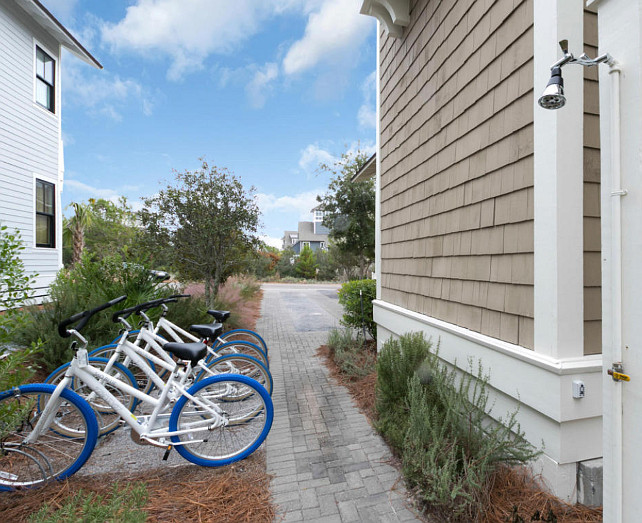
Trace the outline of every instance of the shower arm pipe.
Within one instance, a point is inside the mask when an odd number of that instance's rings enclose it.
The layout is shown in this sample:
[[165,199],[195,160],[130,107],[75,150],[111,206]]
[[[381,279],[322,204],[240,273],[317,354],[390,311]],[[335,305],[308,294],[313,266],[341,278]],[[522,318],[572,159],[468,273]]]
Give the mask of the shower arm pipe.
[[563,57],[550,66],[551,71],[556,67],[561,67],[567,64],[576,64],[589,67],[595,66],[601,63],[605,63],[612,67],[615,65],[615,61],[609,53],[605,53],[593,59],[589,58],[585,53],[576,58],[573,54],[566,50]]

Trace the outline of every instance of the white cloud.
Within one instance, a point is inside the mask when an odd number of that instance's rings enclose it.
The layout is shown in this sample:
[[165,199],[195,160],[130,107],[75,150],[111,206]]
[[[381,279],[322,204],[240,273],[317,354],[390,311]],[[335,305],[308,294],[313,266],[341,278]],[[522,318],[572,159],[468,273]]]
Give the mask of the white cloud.
[[376,71],[374,71],[366,78],[361,87],[363,95],[363,102],[358,111],[357,118],[360,127],[364,129],[376,128],[376,109],[375,105],[376,85]]
[[303,38],[293,44],[288,51],[283,61],[284,72],[288,75],[301,73],[314,67],[320,63],[330,64],[334,67],[338,64],[345,64],[352,65],[359,56],[361,45],[372,29],[373,25],[368,17],[359,14],[360,0],[325,0],[316,11],[310,13]]
[[101,198],[117,202],[120,195],[114,189],[100,189],[74,179],[65,179],[64,184],[66,188],[72,188],[79,192],[88,193],[90,198]]
[[65,25],[69,25],[78,2],[78,0],[46,0],[46,9],[48,10]]
[[246,86],[246,92],[252,107],[259,108],[263,107],[267,99],[273,88],[272,84],[278,75],[278,65],[275,63],[266,63],[264,67],[256,71],[253,78]]
[[278,212],[297,212],[300,220],[311,220],[310,210],[319,204],[316,199],[317,195],[323,195],[326,189],[318,189],[301,193],[291,196],[277,196],[273,194],[258,193],[256,196],[258,206],[263,214]]
[[283,241],[282,238],[279,238],[266,235],[262,235],[260,236],[259,237],[260,241],[264,242],[266,245],[281,249],[283,245]]
[[130,50],[143,54],[159,53],[170,58],[171,62],[167,75],[170,80],[179,80],[186,74],[202,68],[204,60],[211,54],[229,54],[259,31],[269,17],[296,9],[305,10],[309,3],[291,0],[238,0],[231,2],[224,0],[136,0],[134,4],[128,7],[124,18],[115,24],[104,24],[102,30],[103,41],[116,50]]
[[112,75],[105,71],[97,71],[76,60],[66,62],[63,71],[63,95],[65,99],[65,105],[76,105],[84,108],[91,113],[106,116],[116,121],[122,121],[121,112],[132,103],[140,103],[141,111],[147,116],[152,115],[153,104],[143,86],[133,79],[123,79],[116,75]]
[[316,171],[321,163],[331,165],[335,163],[338,159],[329,152],[321,148],[315,144],[310,144],[302,152],[298,163],[300,168],[309,173]]

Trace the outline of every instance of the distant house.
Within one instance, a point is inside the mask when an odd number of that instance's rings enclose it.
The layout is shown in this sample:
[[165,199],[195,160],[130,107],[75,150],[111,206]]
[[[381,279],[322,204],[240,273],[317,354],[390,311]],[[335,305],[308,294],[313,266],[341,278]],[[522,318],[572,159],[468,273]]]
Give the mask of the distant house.
[[319,205],[311,210],[313,217],[313,221],[308,221],[298,222],[298,231],[285,231],[283,239],[283,249],[290,248],[294,249],[295,255],[299,255],[303,248],[307,245],[314,251],[327,249],[328,241],[329,229],[322,224],[324,216],[323,206]]
[[40,299],[47,294],[48,287],[62,265],[62,219],[60,199],[63,182],[64,165],[61,132],[61,51],[63,47],[85,62],[97,68],[103,67],[38,0],[14,0],[0,2],[0,223],[20,232],[26,247],[22,256],[27,272],[38,273],[34,298]]

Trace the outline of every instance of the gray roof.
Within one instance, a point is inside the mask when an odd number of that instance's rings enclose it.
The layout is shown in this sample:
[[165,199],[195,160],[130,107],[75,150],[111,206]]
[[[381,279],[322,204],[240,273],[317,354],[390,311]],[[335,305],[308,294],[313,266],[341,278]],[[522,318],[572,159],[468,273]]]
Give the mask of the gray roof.
[[299,222],[298,225],[299,241],[322,241],[327,242],[328,234],[314,234],[314,222]]

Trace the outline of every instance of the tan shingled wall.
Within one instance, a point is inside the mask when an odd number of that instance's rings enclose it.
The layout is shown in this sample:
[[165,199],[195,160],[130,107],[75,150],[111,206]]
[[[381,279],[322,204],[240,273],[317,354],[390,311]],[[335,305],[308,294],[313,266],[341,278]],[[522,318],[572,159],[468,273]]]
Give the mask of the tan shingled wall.
[[411,0],[411,23],[400,40],[381,35],[381,131],[382,297],[385,301],[526,347],[533,347],[533,7],[532,0],[461,0],[457,1]]
[[[598,68],[584,68],[584,230],[584,350],[585,354],[601,354],[601,263],[600,230],[600,154]],[[597,14],[585,9],[584,20],[584,30],[585,52],[591,57],[598,55],[598,41]]]

